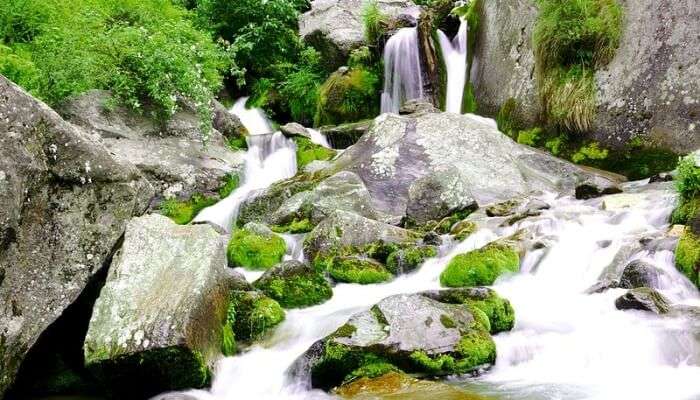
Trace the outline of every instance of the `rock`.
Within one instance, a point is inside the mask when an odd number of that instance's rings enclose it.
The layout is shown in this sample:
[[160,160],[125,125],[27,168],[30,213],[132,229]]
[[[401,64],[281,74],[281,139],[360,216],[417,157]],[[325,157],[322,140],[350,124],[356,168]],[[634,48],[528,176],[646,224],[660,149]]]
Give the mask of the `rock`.
[[422,99],[413,99],[407,101],[403,103],[399,111],[399,115],[417,115],[427,113],[437,113],[441,112],[433,104]]
[[331,278],[337,282],[364,284],[371,284],[385,282],[391,280],[393,277],[392,273],[381,263],[371,258],[360,256],[335,256],[320,260],[316,259],[314,264],[319,268],[328,272]]
[[[496,353],[495,345],[486,328],[479,323],[465,305],[443,303],[419,294],[404,294],[389,297],[381,301],[370,309],[352,316],[347,323],[330,335],[314,344],[293,366],[293,370],[297,375],[310,374],[312,387],[329,389],[368,370],[377,369],[388,371],[398,367],[408,373],[418,373],[430,376],[470,372],[482,366],[494,364]],[[387,367],[381,364],[394,364]]]
[[450,234],[454,236],[456,240],[461,241],[465,239],[473,233],[477,231],[478,227],[476,223],[468,220],[463,220],[454,225],[451,229]]
[[143,212],[153,194],[153,189],[134,166],[115,158],[102,143],[64,120],[46,105],[0,75],[0,205],[0,314],[0,398],[12,383],[22,362],[41,334],[61,316],[69,305],[73,304],[89,283],[96,281],[113,254],[130,218]]
[[593,285],[589,288],[584,291],[585,294],[596,294],[601,293],[610,289],[618,288],[620,284],[618,280],[606,279],[607,280],[602,280]]
[[[212,131],[205,147],[202,143],[202,135],[199,118],[195,110],[185,104],[165,124],[145,115],[141,115],[121,106],[112,109],[104,106],[112,99],[108,91],[92,90],[67,102],[61,110],[68,120],[82,127],[90,133],[99,137],[108,149],[119,157],[136,165],[155,187],[158,194],[165,198],[188,197],[195,193],[215,193],[221,186],[226,175],[237,175],[243,172],[244,153],[231,151],[226,145],[224,136],[216,129]],[[242,135],[242,124],[219,104],[214,107],[214,125],[222,129],[231,137]]]
[[508,273],[518,273],[520,265],[520,258],[518,249],[507,241],[502,240],[490,243],[482,248],[454,256],[440,276],[441,285],[449,287],[480,286],[492,285],[500,275]]
[[282,259],[286,252],[286,243],[283,238],[272,232],[269,228],[264,225],[256,223],[248,223],[243,228],[234,231],[229,242],[227,252],[229,265],[234,267],[238,266],[253,269],[267,269],[279,263]]
[[[620,44],[612,61],[595,75],[597,90],[597,111],[591,131],[583,135],[585,139],[593,139],[607,146],[619,147],[635,139],[683,154],[700,146],[700,137],[697,116],[700,111],[700,59],[688,49],[700,48],[700,28],[695,22],[700,16],[696,3],[691,0],[677,1],[666,0],[658,1],[649,0],[633,1],[619,1],[623,7],[624,19]],[[478,60],[473,77],[476,97],[479,101],[480,112],[493,116],[508,99],[513,98],[518,108],[517,117],[526,126],[535,126],[542,111],[536,89],[533,52],[531,39],[537,17],[536,2],[531,0],[507,0],[500,2],[484,2],[479,13],[479,21],[474,57]]]
[[389,399],[393,398],[400,399],[423,400],[439,399],[444,400],[480,400],[481,398],[464,392],[454,386],[437,381],[421,380],[411,377],[406,374],[394,371],[390,371],[378,376],[362,376],[342,385],[334,393],[346,399],[359,400]]
[[380,214],[374,209],[370,195],[362,180],[354,173],[347,171],[342,171],[322,181],[310,191],[298,193],[286,200],[268,219],[270,223],[279,227],[277,230],[284,231],[286,227],[295,222],[308,221],[308,225],[311,229],[336,210],[351,212],[372,219],[380,219]]
[[308,265],[297,261],[286,261],[266,271],[254,284],[256,288],[275,300],[282,306],[286,308],[295,308],[306,307],[322,303],[331,298],[332,294],[331,286],[326,280],[323,275]]
[[276,301],[257,291],[233,291],[231,294],[231,300],[228,314],[229,316],[228,321],[234,333],[237,340],[247,342],[259,340],[269,333],[271,329],[281,323],[285,317],[284,311]]
[[395,275],[403,274],[411,272],[418,268],[426,259],[437,256],[438,252],[437,248],[434,246],[417,246],[398,250],[391,253],[387,259],[386,266],[391,273]]
[[373,121],[372,119],[333,126],[326,126],[319,128],[320,132],[325,135],[328,141],[334,149],[344,149],[356,143],[369,129]]
[[583,169],[539,151],[518,144],[497,130],[493,121],[470,114],[462,115],[447,113],[430,113],[412,117],[385,114],[377,118],[369,132],[356,143],[336,158],[331,169],[335,171],[345,170],[355,172],[362,179],[373,198],[377,210],[402,217],[406,212],[410,187],[416,180],[449,168],[458,171],[463,180],[464,186],[470,192],[478,204],[490,204],[508,200],[544,190],[573,194],[575,187],[590,181],[608,182],[611,187],[618,183],[613,179],[594,171]]
[[664,314],[670,311],[670,303],[665,297],[654,289],[645,287],[638,288],[632,289],[622,296],[616,299],[615,304],[616,308],[620,310],[639,310],[652,312],[656,314]]
[[406,216],[419,224],[423,224],[431,220],[439,220],[458,211],[476,210],[478,206],[466,184],[466,180],[459,170],[447,167],[441,170],[435,171],[414,181],[408,188],[408,196],[406,210]]
[[284,125],[280,126],[280,130],[285,136],[289,137],[293,137],[297,136],[304,137],[310,139],[310,135],[307,130],[304,126],[300,124],[295,122],[291,122]]
[[673,176],[669,173],[659,173],[654,175],[649,178],[649,183],[669,182],[673,181]]
[[[600,197],[606,195],[621,193],[623,192],[619,187],[613,186],[599,186],[594,183],[587,182],[576,187],[575,192],[575,198],[578,199],[583,200]],[[609,184],[607,181],[603,184]]]
[[632,289],[641,287],[658,288],[661,271],[653,265],[640,260],[636,260],[629,263],[625,268],[620,279],[619,288]]
[[123,245],[113,262],[106,282],[94,307],[84,345],[86,367],[111,390],[125,397],[144,398],[164,391],[206,386],[209,381],[213,364],[222,352],[230,286],[226,274],[225,246],[218,233],[206,225],[178,226],[162,215],[153,214],[131,220],[128,224]]
[[675,260],[676,268],[680,271],[693,283],[700,289],[700,237],[693,233],[690,228],[686,227],[677,245],[675,252]]
[[330,253],[344,247],[360,247],[376,242],[395,243],[414,242],[419,238],[415,232],[366,218],[356,214],[340,210],[333,213],[310,232],[304,241],[304,252],[308,260],[313,260],[320,253]]
[[515,324],[515,312],[512,306],[508,300],[501,297],[492,289],[484,287],[472,287],[468,288],[462,288],[428,291],[420,293],[423,295],[438,301],[451,304],[464,304],[470,307],[471,312],[476,317],[481,311],[487,319],[487,324],[482,324],[488,327],[490,332],[493,334],[512,330]]
[[[329,71],[337,68],[345,64],[351,51],[365,44],[364,27],[362,20],[362,15],[364,3],[360,0],[313,0],[311,4],[311,9],[299,17],[299,31],[303,40],[314,47],[322,53],[322,57]],[[393,18],[403,14],[418,14],[418,9],[410,0],[378,0],[377,4],[380,11],[384,14]]]
[[212,105],[213,109],[213,114],[212,127],[227,139],[236,138],[241,138],[247,136],[248,134],[247,130],[242,123],[239,118],[227,109],[218,101],[214,100]]
[[232,269],[226,269],[227,278],[230,282],[231,290],[248,291],[254,290],[253,286],[247,281],[244,275],[239,272]]

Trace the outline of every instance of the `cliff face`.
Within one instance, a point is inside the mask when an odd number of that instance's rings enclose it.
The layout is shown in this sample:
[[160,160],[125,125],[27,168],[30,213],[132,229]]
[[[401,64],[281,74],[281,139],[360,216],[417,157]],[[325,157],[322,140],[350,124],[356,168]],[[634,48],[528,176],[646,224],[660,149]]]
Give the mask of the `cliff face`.
[[[686,153],[700,146],[700,61],[694,51],[700,47],[700,4],[693,0],[669,1],[635,0],[619,0],[624,9],[624,26],[620,45],[613,60],[596,74],[597,94],[597,113],[591,130],[586,136],[612,147],[622,146],[634,138],[681,153]],[[537,17],[537,8],[533,0],[497,0],[482,2],[473,73],[473,81],[480,110],[484,114],[495,115],[502,104],[509,98],[514,98],[519,105],[519,117],[525,125],[537,125],[541,112],[534,72],[535,65],[532,47],[532,33]]]

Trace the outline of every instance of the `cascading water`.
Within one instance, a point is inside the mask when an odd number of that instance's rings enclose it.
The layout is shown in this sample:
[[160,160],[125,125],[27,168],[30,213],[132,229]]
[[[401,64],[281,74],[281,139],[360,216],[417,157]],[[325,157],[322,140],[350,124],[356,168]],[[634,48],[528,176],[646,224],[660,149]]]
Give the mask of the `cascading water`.
[[467,51],[468,25],[466,21],[462,18],[458,32],[451,42],[444,32],[438,29],[438,35],[440,47],[447,71],[447,84],[445,110],[448,112],[461,113],[464,88],[466,83],[467,71]]
[[[583,201],[546,195],[541,198],[552,206],[539,216],[526,219],[511,227],[483,228],[457,245],[449,241],[441,248],[439,257],[427,260],[419,270],[388,283],[371,285],[338,284],[329,302],[313,307],[288,311],[286,319],[265,342],[257,344],[241,355],[220,361],[212,388],[208,391],[191,391],[192,395],[202,400],[247,399],[327,399],[330,395],[312,390],[286,376],[286,370],[312,343],[331,333],[352,315],[391,295],[439,288],[439,275],[453,256],[479,247],[524,228],[533,233],[535,240],[547,244],[547,248],[531,251],[525,256],[520,274],[501,278],[493,287],[512,302],[516,312],[516,327],[512,332],[495,335],[498,357],[495,367],[479,378],[454,378],[448,382],[499,399],[696,399],[700,398],[700,342],[688,328],[690,322],[680,315],[659,317],[642,312],[615,310],[614,299],[624,293],[624,289],[612,289],[600,294],[587,295],[583,292],[598,281],[624,246],[645,237],[664,234],[676,194],[667,186],[629,184],[626,189],[644,194],[643,199],[627,208],[604,211],[601,198]],[[661,269],[663,277],[660,291],[676,304],[700,304],[700,296],[696,288],[674,268],[672,252],[662,246],[655,251],[636,251],[621,263],[641,258]]]
[[296,147],[293,141],[288,139],[280,132],[272,133],[272,126],[261,110],[257,109],[247,109],[245,105],[247,98],[240,98],[230,111],[239,118],[250,134],[247,137],[248,150],[245,156],[245,168],[241,186],[228,196],[216,204],[201,211],[193,221],[198,222],[210,222],[228,231],[230,230],[237,215],[241,204],[255,194],[259,190],[267,187],[277,181],[289,178],[295,175],[297,170],[296,161]]
[[419,53],[417,28],[402,28],[389,39],[384,50],[384,88],[381,97],[381,113],[398,113],[401,106],[407,100],[423,98],[423,81]]

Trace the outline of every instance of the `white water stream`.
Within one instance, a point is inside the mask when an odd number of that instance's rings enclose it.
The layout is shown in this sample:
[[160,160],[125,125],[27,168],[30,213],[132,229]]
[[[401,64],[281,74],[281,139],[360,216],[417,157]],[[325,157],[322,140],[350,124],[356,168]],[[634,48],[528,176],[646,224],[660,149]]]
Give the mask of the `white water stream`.
[[[657,317],[649,313],[617,310],[613,301],[625,291],[614,288],[601,294],[585,295],[584,291],[596,282],[624,246],[643,237],[664,232],[676,197],[671,189],[658,189],[631,184],[628,189],[648,194],[631,207],[609,211],[603,210],[602,199],[582,201],[548,195],[541,198],[552,206],[540,216],[526,219],[512,227],[481,229],[461,243],[446,242],[437,258],[427,260],[417,272],[400,277],[389,283],[372,285],[340,284],[335,287],[332,299],[321,305],[299,310],[289,310],[285,320],[266,341],[255,345],[244,353],[220,361],[211,390],[189,392],[200,400],[263,399],[326,399],[331,396],[288,378],[286,371],[295,359],[317,340],[331,333],[352,315],[391,295],[439,288],[439,275],[453,256],[482,246],[491,241],[525,227],[549,247],[545,250],[534,250],[525,256],[519,274],[501,278],[493,287],[512,302],[516,313],[516,326],[513,331],[496,335],[498,358],[494,368],[479,378],[453,378],[449,382],[496,399],[592,399],[679,400],[700,398],[700,338],[689,330],[689,322],[681,317]],[[656,251],[637,251],[622,261],[622,265],[633,259],[644,259],[663,271],[660,291],[676,304],[700,305],[698,290],[674,268],[672,251],[660,249]],[[285,237],[289,243],[298,246],[303,235]],[[300,252],[287,257],[300,258]],[[251,279],[259,274],[248,274]]]
[[388,41],[385,46],[383,55],[384,65],[384,88],[381,98],[381,113],[398,113],[401,106],[406,101],[423,97],[423,82],[419,54],[417,28],[403,28],[397,31]]
[[463,93],[466,82],[467,72],[467,49],[468,25],[466,21],[462,20],[458,31],[455,37],[451,41],[442,30],[438,30],[439,44],[447,71],[447,81],[445,109],[447,112],[460,113],[461,115]]

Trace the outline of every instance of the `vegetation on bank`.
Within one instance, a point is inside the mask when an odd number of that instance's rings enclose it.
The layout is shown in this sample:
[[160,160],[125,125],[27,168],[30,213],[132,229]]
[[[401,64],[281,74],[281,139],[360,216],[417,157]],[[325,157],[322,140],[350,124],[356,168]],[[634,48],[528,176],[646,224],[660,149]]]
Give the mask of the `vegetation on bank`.
[[676,267],[693,283],[700,288],[700,166],[697,165],[696,154],[692,154],[681,159],[678,165],[675,182],[679,195],[679,204],[672,216],[672,222],[676,224],[683,224],[687,225],[684,230],[676,248],[675,259]]

